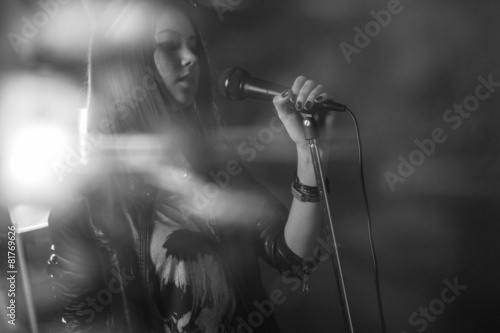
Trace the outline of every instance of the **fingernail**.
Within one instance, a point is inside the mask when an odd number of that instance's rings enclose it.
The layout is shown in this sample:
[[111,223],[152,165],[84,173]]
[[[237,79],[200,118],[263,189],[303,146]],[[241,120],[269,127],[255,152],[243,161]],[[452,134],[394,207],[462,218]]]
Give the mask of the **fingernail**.
[[283,99],[284,98],[288,96],[289,94],[289,90],[285,90],[282,94]]
[[324,96],[320,95],[321,96],[317,96],[315,99],[316,102],[318,102],[322,100],[323,100]]
[[292,94],[290,98],[290,101],[293,103],[295,103],[297,96],[296,94]]
[[304,106],[304,109],[309,110],[311,108],[312,104],[312,103],[311,101],[307,101]]
[[296,104],[296,108],[297,110],[301,110],[302,108],[302,103],[301,102],[297,102]]

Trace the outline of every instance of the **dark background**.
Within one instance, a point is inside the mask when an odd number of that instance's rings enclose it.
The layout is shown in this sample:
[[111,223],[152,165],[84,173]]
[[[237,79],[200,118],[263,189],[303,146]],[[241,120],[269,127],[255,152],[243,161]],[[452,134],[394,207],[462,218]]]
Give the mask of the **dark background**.
[[[280,1],[257,1],[243,0],[220,17],[210,4],[204,10],[203,34],[207,43],[214,74],[232,65],[239,65],[255,76],[290,85],[296,76],[304,75],[324,84],[337,100],[349,106],[358,118],[364,152],[363,156],[368,198],[372,214],[373,236],[379,262],[382,298],[388,332],[416,332],[422,325],[410,326],[409,316],[441,296],[445,279],[468,287],[421,332],[496,332],[500,286],[499,199],[499,90],[495,92],[455,130],[442,120],[445,111],[474,94],[479,75],[500,83],[499,59],[500,3],[492,0],[472,1],[401,0],[401,13],[392,16],[390,23],[348,62],[339,47],[342,41],[354,45],[355,27],[362,29],[374,19],[369,11],[386,9],[389,1]],[[356,332],[381,332],[378,316],[366,217],[360,185],[355,128],[348,114],[338,114],[328,176],[330,181],[333,218]],[[283,332],[343,332],[344,328],[331,263],[325,260],[310,278],[310,293],[294,291],[266,266],[263,273],[268,290],[279,289],[286,293],[286,300],[276,311]],[[64,72],[83,86],[84,47],[71,47],[74,52],[61,54],[42,45],[21,59],[14,56],[11,46],[4,36],[20,19],[22,5],[8,6],[3,4],[2,73],[18,70]],[[285,133],[279,133],[247,166],[286,203],[290,202],[289,184],[294,176],[294,148]],[[51,301],[49,284],[44,270],[50,244],[46,229],[26,234],[28,254],[39,319],[44,332],[52,327],[56,310]],[[258,101],[230,102],[219,99],[219,104],[232,138],[237,145],[270,125],[272,106]],[[434,128],[442,128],[447,137],[403,183],[397,183],[392,192],[384,176],[387,171],[397,173],[400,155],[407,159],[417,147],[413,141],[430,138]],[[24,1],[26,8],[36,9],[36,4]],[[8,222],[8,216],[4,213],[2,221]]]

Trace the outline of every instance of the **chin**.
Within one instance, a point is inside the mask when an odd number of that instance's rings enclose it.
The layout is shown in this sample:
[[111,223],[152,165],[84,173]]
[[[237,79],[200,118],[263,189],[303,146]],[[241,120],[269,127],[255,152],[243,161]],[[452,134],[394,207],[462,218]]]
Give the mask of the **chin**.
[[193,106],[195,99],[193,94],[193,96],[189,95],[190,96],[182,95],[184,96],[179,96],[176,98],[175,99],[177,103],[181,108],[185,109],[190,107]]
[[176,99],[177,104],[183,109],[191,107],[194,103],[194,99]]

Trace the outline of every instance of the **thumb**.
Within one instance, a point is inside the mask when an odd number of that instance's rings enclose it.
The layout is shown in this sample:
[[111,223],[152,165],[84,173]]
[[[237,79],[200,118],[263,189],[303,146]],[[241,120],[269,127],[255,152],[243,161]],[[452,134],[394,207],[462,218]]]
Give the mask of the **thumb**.
[[286,90],[281,93],[283,94],[278,95],[273,98],[273,102],[275,106],[279,116],[281,117],[285,115],[289,115],[291,113],[295,113],[287,107],[290,100],[291,94],[292,96],[292,92],[291,88]]

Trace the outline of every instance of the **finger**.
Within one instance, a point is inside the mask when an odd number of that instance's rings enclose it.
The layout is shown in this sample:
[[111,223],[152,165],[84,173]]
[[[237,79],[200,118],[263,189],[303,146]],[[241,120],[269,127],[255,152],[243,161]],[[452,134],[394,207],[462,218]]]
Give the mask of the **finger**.
[[292,91],[292,95],[290,100],[292,103],[296,103],[297,101],[297,97],[302,87],[307,80],[306,77],[302,76],[298,76],[295,80],[293,84],[291,89]]
[[288,89],[284,91],[281,94],[274,96],[273,101],[275,107],[278,112],[278,114],[287,113],[291,112],[292,111],[286,109],[288,109],[288,104],[290,101],[291,96],[292,97],[292,89]]
[[316,102],[320,102],[327,99],[328,98],[328,94],[323,90],[325,90],[323,84],[319,84],[310,92],[304,105],[304,109],[306,110],[310,110]]
[[288,89],[284,91],[279,95],[275,96],[273,99],[273,103],[274,103],[276,107],[284,106],[288,103],[290,99],[292,94],[292,90],[290,89]]
[[300,111],[303,107],[305,102],[307,101],[308,97],[317,85],[316,81],[311,80],[307,80],[303,85],[300,90],[297,97],[296,105],[296,109]]
[[328,99],[329,98],[329,94],[326,92],[324,92],[320,94],[313,100],[318,103],[321,102],[322,102]]
[[279,95],[278,95],[273,98],[273,102],[274,104],[279,118],[283,121],[286,119],[290,120],[295,118],[297,113],[293,109],[288,107],[288,102],[289,104],[292,94],[292,89],[288,89],[284,91]]

